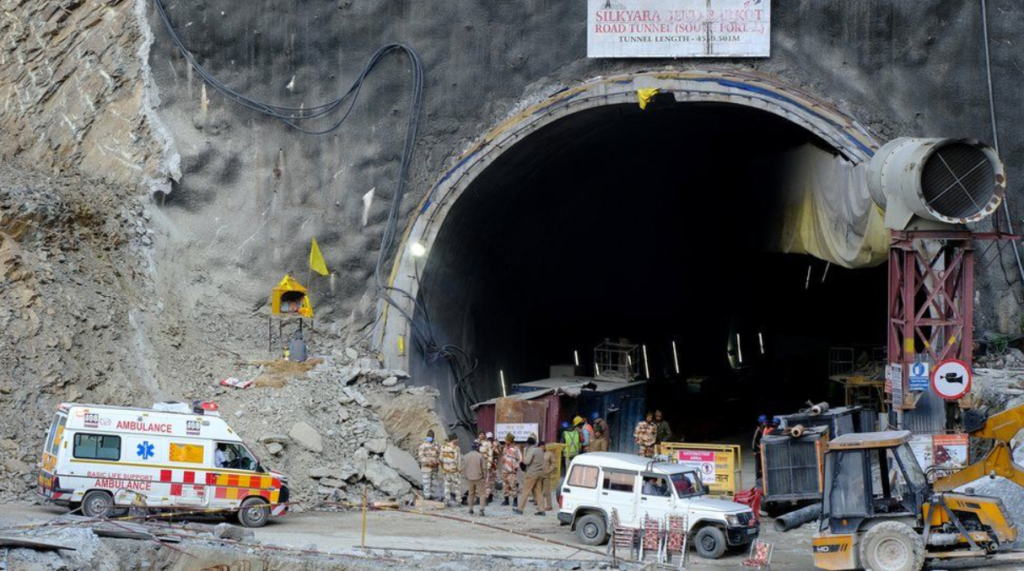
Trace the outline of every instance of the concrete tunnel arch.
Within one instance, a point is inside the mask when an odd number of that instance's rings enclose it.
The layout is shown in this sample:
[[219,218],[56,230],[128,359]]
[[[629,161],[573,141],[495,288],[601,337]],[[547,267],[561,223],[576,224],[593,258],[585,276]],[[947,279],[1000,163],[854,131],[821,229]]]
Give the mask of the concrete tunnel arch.
[[[694,70],[684,71],[641,72],[595,79],[561,91],[518,112],[495,127],[459,156],[428,190],[415,210],[402,238],[389,279],[389,285],[402,292],[391,296],[405,314],[416,317],[417,309],[415,300],[420,293],[422,275],[430,265],[436,243],[455,206],[478,177],[510,150],[530,139],[532,135],[586,112],[606,108],[629,106],[638,108],[638,89],[657,88],[660,98],[671,97],[676,105],[696,103],[731,106],[770,114],[811,134],[857,172],[866,171],[866,164],[880,145],[870,132],[853,119],[825,102],[770,76],[749,71],[727,70]],[[394,308],[381,301],[382,320],[378,323],[374,338],[386,366],[413,371],[416,367],[411,341],[413,333],[411,324]],[[445,391],[444,383],[436,379],[425,382]],[[414,244],[426,250],[419,257],[409,247]],[[876,255],[870,265],[880,261]]]

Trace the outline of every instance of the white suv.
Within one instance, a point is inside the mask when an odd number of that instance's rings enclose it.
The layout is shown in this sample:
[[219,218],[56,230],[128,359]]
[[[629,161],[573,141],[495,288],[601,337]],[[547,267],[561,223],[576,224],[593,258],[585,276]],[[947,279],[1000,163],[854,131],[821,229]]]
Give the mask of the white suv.
[[730,501],[705,498],[706,491],[697,473],[675,464],[655,461],[638,456],[618,453],[585,453],[573,459],[561,491],[561,506],[557,517],[563,525],[570,525],[584,544],[599,545],[606,542],[612,509],[616,510],[621,525],[638,529],[645,515],[661,519],[670,514],[686,516],[692,541],[699,555],[713,560],[721,557],[727,549],[749,545],[759,534],[759,525],[750,507]]

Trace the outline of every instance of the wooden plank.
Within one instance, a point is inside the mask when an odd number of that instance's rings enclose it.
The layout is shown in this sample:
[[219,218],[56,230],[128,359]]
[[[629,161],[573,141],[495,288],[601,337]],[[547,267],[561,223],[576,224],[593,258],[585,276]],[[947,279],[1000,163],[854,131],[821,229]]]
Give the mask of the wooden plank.
[[40,540],[36,538],[21,537],[13,536],[0,536],[0,547],[9,548],[25,548],[44,551],[66,550],[72,551],[76,550],[76,548],[53,542]]

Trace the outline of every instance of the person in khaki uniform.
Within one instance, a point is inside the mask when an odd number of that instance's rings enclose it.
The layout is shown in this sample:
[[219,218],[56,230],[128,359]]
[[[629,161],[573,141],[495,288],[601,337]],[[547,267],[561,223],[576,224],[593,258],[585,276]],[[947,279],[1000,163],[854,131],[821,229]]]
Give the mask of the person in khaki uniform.
[[521,468],[525,471],[525,483],[519,497],[518,509],[514,508],[513,512],[521,515],[526,504],[528,496],[532,494],[538,510],[534,515],[545,516],[542,482],[544,469],[544,451],[537,446],[537,438],[532,434],[527,440],[527,449],[523,457]]
[[490,503],[493,493],[494,481],[493,481],[490,469],[493,463],[494,450],[493,441],[493,436],[491,433],[479,432],[477,441],[479,451],[483,457],[487,468],[484,479],[485,493],[485,501]]
[[590,447],[590,452],[607,452],[609,449],[609,439],[602,429],[595,427],[595,437]]
[[559,459],[557,455],[552,451],[548,449],[546,443],[542,441],[538,445],[544,451],[543,462],[543,470],[542,491],[544,502],[543,510],[549,510],[553,509],[553,504],[551,500],[552,482],[558,465]]
[[474,511],[476,500],[479,496],[480,502],[480,515],[485,516],[486,499],[485,482],[487,471],[486,460],[480,451],[480,442],[473,442],[471,451],[463,457],[463,475],[466,479],[468,483],[468,496],[469,514],[474,516]]
[[453,433],[448,436],[448,442],[441,448],[440,455],[445,500],[451,506],[458,505],[458,497],[461,487],[461,468],[462,456],[459,448],[457,435]]
[[513,434],[510,433],[506,435],[501,461],[501,471],[503,486],[504,501],[502,505],[511,505],[515,508],[515,500],[519,486],[518,478],[520,469],[520,464],[523,459],[522,453],[515,444],[515,439]]
[[429,429],[423,443],[419,446],[417,455],[420,466],[424,498],[428,500],[432,499],[437,481],[437,472],[439,465],[440,448],[434,441],[434,431]]

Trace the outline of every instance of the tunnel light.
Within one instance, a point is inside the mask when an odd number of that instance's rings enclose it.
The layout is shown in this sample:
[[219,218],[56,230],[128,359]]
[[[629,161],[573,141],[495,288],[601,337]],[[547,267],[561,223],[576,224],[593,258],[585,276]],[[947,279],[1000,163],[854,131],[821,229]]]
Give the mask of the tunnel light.
[[595,369],[595,377],[599,377],[601,374],[599,366],[597,362],[596,361],[594,365]]
[[674,363],[675,372],[677,375],[680,374],[680,367],[677,349],[676,342],[672,340],[672,347]]
[[643,363],[644,361],[645,376],[648,380],[651,378],[649,370],[649,363],[647,353],[646,345],[642,345]]
[[504,375],[503,370],[499,370],[499,374],[502,392],[503,397],[507,397],[507,395],[506,384]]
[[580,362],[579,355],[577,350],[574,350],[574,358],[575,366],[578,367],[580,366]]
[[764,355],[765,353],[764,343],[763,339],[763,335],[760,331],[758,334],[760,349],[761,354]]
[[821,283],[825,283],[829,268],[830,268],[831,262],[828,262],[826,265],[821,279]]
[[812,267],[810,264],[808,267],[807,274],[805,282],[805,291],[810,289],[809,288],[810,283],[811,279],[812,271]]
[[410,252],[412,256],[417,257],[423,257],[426,253],[426,247],[418,241],[413,241],[410,245]]
[[736,335],[736,345],[738,361],[741,365],[743,362],[743,358],[741,344],[741,338],[739,332]]
[[631,360],[631,355],[627,354],[627,363],[629,368],[631,369],[633,365],[632,358]]

